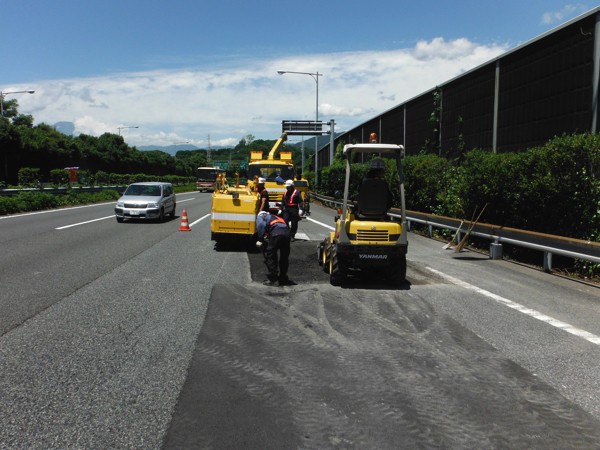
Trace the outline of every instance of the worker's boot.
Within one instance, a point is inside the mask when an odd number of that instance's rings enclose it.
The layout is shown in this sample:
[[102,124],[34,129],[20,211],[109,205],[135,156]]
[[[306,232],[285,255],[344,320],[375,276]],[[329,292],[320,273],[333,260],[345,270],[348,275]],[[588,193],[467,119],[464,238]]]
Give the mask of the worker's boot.
[[269,278],[263,282],[263,285],[268,286],[277,286],[278,284],[277,277],[273,277],[269,276]]

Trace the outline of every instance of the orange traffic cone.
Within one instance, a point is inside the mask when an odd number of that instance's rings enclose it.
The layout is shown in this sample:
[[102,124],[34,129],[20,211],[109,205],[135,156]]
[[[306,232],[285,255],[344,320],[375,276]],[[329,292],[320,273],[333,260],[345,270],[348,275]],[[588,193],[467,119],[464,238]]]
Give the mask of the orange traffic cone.
[[186,209],[184,209],[183,212],[182,216],[182,220],[181,225],[179,231],[191,231],[191,228],[189,227]]

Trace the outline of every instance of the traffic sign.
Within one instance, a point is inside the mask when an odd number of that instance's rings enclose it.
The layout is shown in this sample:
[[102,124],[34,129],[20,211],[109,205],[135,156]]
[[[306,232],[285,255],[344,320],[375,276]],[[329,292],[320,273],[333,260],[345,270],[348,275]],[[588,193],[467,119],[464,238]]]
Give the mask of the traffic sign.
[[214,168],[215,167],[216,167],[227,170],[229,169],[229,161],[227,160],[223,160],[225,161],[213,161]]
[[245,170],[249,169],[248,168],[248,161],[241,161],[240,164],[240,169]]

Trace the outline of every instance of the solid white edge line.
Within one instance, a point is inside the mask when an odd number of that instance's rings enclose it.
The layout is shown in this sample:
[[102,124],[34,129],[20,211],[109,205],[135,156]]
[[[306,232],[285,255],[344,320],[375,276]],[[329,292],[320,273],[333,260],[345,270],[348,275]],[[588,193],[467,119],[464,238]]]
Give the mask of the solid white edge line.
[[75,209],[85,208],[115,204],[117,202],[108,202],[104,203],[99,203],[91,205],[86,205],[67,208],[56,209],[27,213],[20,214],[16,215],[0,217],[0,220],[5,219],[15,218],[27,216],[32,215],[42,214],[56,212],[67,211]]
[[[66,211],[74,209],[86,208],[106,205],[109,204],[116,204],[116,202],[102,202],[104,203],[99,203],[91,205],[86,205],[73,207],[56,209],[27,213],[18,214],[9,216],[0,217],[0,220],[14,218],[22,217],[32,215],[43,214],[55,212]],[[190,193],[186,193],[176,194],[178,195],[195,194],[195,191]],[[195,199],[196,198],[191,199],[181,200],[177,202],[179,203]]]
[[194,200],[196,198],[192,198],[188,199],[182,200],[177,201],[177,203],[182,203],[188,201]]
[[514,309],[569,333],[576,336],[584,339],[596,345],[600,345],[600,337],[598,336],[551,317],[512,301],[470,284],[439,271],[429,267],[427,267],[428,270],[438,275],[454,284],[473,291],[490,298],[513,309]]
[[206,215],[190,224],[189,226],[190,228],[196,224],[197,223],[210,216],[212,215],[210,213]]
[[327,225],[315,220],[308,217],[304,217],[308,220],[312,222],[320,225],[324,227],[333,231],[335,231],[335,228]]
[[114,218],[115,216],[114,214],[112,215],[101,218],[96,219],[78,223],[65,226],[56,228],[56,230],[60,230],[76,226],[94,222],[107,219],[110,218]]

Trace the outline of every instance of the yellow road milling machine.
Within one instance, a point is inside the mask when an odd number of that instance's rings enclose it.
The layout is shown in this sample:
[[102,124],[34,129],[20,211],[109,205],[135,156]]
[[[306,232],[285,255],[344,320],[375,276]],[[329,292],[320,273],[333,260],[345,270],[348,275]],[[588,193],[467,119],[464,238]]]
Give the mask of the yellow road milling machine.
[[[317,248],[319,263],[330,276],[331,285],[341,285],[348,275],[383,274],[392,285],[399,285],[404,282],[406,275],[407,231],[403,176],[401,160],[404,148],[398,145],[370,143],[364,144],[344,145],[343,154],[346,159],[346,172],[343,205],[335,219],[335,229]],[[357,152],[371,154],[375,153],[395,157],[398,173],[398,182],[401,204],[401,221],[392,221],[387,214],[389,207],[388,199],[391,193],[386,182],[378,177],[364,179],[361,184],[357,201],[350,205],[348,200],[352,154]],[[381,168],[386,166],[382,159],[377,159],[371,162],[371,167]]]
[[255,244],[257,239],[256,228],[256,219],[260,206],[260,199],[258,194],[247,187],[239,185],[239,177],[237,173],[235,186],[227,187],[224,174],[218,174],[217,183],[212,200],[211,233],[211,239],[217,243],[239,242],[250,244]]
[[[217,182],[212,201],[211,234],[211,239],[217,243],[238,242],[253,244],[257,242],[256,224],[255,220],[260,208],[260,196],[256,191],[256,182],[260,176],[265,179],[265,186],[269,193],[271,213],[275,214],[281,207],[281,202],[286,189],[284,185],[285,181],[289,179],[294,180],[295,188],[302,193],[303,199],[305,194],[309,189],[308,182],[303,178],[296,176],[291,152],[280,152],[280,150],[287,139],[286,132],[275,143],[267,158],[263,160],[263,152],[252,152],[248,173],[248,186],[240,186],[238,173],[234,187],[226,186],[224,174],[220,173],[217,178]],[[279,160],[275,158],[280,153]]]
[[[287,139],[287,134],[283,133],[273,146],[266,159],[263,159],[263,153],[259,151],[255,151],[251,152],[251,159],[248,169],[248,186],[253,187],[260,176],[265,179],[265,187],[269,194],[270,205],[269,206],[271,213],[275,214],[281,207],[281,202],[286,189],[283,183],[289,179],[294,180],[295,189],[301,192],[303,200],[309,189],[308,180],[297,176],[294,165],[292,161],[292,152],[280,151]],[[275,158],[279,153],[279,159]]]

